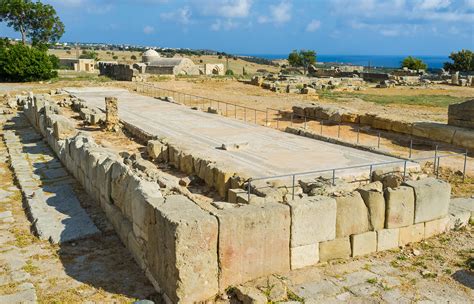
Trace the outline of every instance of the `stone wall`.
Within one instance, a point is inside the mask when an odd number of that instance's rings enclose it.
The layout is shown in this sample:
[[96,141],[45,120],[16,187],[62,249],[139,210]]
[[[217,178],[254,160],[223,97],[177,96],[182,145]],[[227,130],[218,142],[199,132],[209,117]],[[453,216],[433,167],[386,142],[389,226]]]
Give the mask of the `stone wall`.
[[473,100],[469,100],[462,103],[450,105],[448,112],[448,124],[454,126],[466,128],[474,129],[474,98]]
[[[371,113],[366,113],[362,114],[352,109],[341,107],[322,105],[299,105],[293,106],[293,113],[298,117],[302,117],[306,116],[309,119],[323,120],[332,123],[353,123],[371,127],[371,128],[410,135],[435,141],[443,142],[471,150],[474,149],[474,132],[470,129],[465,128],[468,123],[469,110],[472,104],[468,102],[463,104],[464,106],[450,108],[451,124],[448,125],[435,122],[411,122]],[[468,109],[460,112],[464,112],[467,114],[453,114],[459,113],[457,109],[464,109]],[[464,125],[464,129],[463,127],[451,125],[457,122]],[[455,117],[464,117],[464,121],[460,123],[461,120],[455,120]]]
[[139,70],[133,68],[133,65],[104,62],[99,62],[99,67],[100,75],[109,77],[109,78],[121,81],[141,81],[143,80],[139,71]]
[[[98,145],[86,133],[77,133],[71,121],[69,127],[59,128],[54,132],[56,124],[68,125],[67,118],[60,115],[61,109],[40,96],[26,102],[24,110],[31,123],[45,136],[49,144],[69,170],[102,208],[124,244],[155,286],[171,302],[189,303],[208,300],[229,287],[275,273],[283,274],[291,270],[338,258],[346,258],[394,248],[438,234],[455,225],[454,218],[449,216],[450,185],[435,179],[426,179],[389,186],[379,173],[374,174],[374,180],[381,180],[351,191],[332,196],[309,196],[308,188],[298,192],[294,201],[285,198],[288,193],[272,186],[255,184],[250,202],[243,190],[246,178],[222,164],[209,161],[205,157],[184,149],[169,139],[151,140],[147,146],[149,157],[156,161],[167,161],[186,174],[195,174],[230,202],[215,202],[211,205],[203,206],[181,195],[165,195],[158,182],[126,160]],[[460,225],[466,225],[467,217]]]

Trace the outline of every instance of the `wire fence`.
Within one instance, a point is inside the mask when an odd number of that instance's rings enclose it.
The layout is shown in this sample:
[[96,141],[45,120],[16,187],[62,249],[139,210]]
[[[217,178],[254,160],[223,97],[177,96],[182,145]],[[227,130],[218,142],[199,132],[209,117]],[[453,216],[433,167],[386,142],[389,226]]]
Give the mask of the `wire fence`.
[[[371,149],[372,151],[405,158],[394,163],[403,163],[405,167],[408,163],[433,159],[434,173],[439,177],[439,166],[442,158],[453,157],[463,157],[462,162],[459,158],[459,163],[462,167],[463,181],[465,180],[468,157],[468,150],[455,147],[450,145],[417,138],[407,135],[398,135],[391,132],[375,130],[357,123],[348,123],[339,121],[327,120],[316,117],[301,115],[291,112],[267,107],[263,110],[238,104],[162,88],[146,83],[137,83],[137,92],[157,98],[172,97],[174,101],[192,108],[203,108],[208,107],[207,111],[214,111],[218,114],[258,125],[284,130],[288,127],[298,128],[304,131],[311,131],[311,134],[322,140],[335,140],[339,142]],[[317,173],[332,172],[335,180],[336,172],[351,169],[369,167],[371,172],[373,167],[390,164],[388,163],[378,163],[352,167],[338,168],[320,171],[314,171],[285,175],[284,177],[294,177],[311,173]],[[415,150],[422,156],[432,152],[434,156],[414,158]],[[446,155],[439,155],[442,150],[452,152]],[[273,179],[276,177],[267,177],[266,179]]]

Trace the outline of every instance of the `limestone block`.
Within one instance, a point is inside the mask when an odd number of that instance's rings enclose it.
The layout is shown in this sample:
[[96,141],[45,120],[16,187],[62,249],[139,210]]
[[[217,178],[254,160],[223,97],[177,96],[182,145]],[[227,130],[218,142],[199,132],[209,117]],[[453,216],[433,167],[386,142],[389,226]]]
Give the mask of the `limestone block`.
[[129,170],[127,166],[120,161],[117,161],[112,164],[111,168],[111,172],[110,181],[111,179],[110,197],[115,205],[121,208],[123,200],[127,186],[125,182],[127,180],[126,176]]
[[423,241],[424,235],[424,223],[419,223],[417,224],[416,224],[405,227],[400,228],[399,241],[399,246],[403,246],[410,243]]
[[369,230],[369,224],[368,211],[366,206],[361,196],[358,192],[354,192],[344,196],[336,198],[337,207],[336,226],[336,237],[340,238],[354,234],[359,234],[365,232]]
[[[449,217],[450,221],[449,222],[448,229],[451,230],[458,229],[462,227],[467,226],[471,218],[471,211],[464,206],[463,201],[464,199],[453,199],[450,204],[449,211]],[[471,200],[473,209],[474,209],[474,200]]]
[[132,217],[134,225],[133,228],[135,235],[139,236],[148,242],[148,226],[154,223],[153,210],[163,203],[164,199],[162,196],[158,183],[141,180],[131,199]]
[[247,195],[247,191],[243,189],[229,189],[228,192],[228,199],[227,199],[229,203],[231,203],[236,204],[238,201],[238,197],[241,195]]
[[376,116],[375,114],[367,114],[369,113],[360,116],[360,124],[372,126],[374,120]]
[[452,142],[456,129],[455,127],[451,127],[444,124],[438,123],[422,122],[418,122],[413,124],[412,135],[430,139],[443,142],[450,143]]
[[397,188],[388,188],[385,190],[386,208],[386,215],[385,228],[395,228],[407,226],[412,225],[414,221],[414,215],[415,201],[414,192],[411,187],[402,186]]
[[353,257],[360,256],[375,252],[377,249],[377,234],[374,230],[360,234],[350,235],[351,243],[352,255]]
[[470,213],[470,218],[474,220],[474,198],[456,198],[451,200],[450,207],[452,207],[456,209],[457,210],[462,210],[466,211]]
[[74,124],[68,119],[66,117],[58,116],[54,123],[53,124],[53,132],[55,139],[60,140],[62,140],[75,135],[76,131]]
[[99,182],[100,187],[99,188],[101,199],[110,204],[111,200],[111,168],[113,164],[117,161],[117,157],[110,155],[105,159],[98,165],[97,174],[97,179]]
[[146,269],[145,254],[145,252],[144,245],[138,241],[133,232],[130,232],[128,236],[127,244],[126,245],[129,250],[137,263],[141,269]]
[[291,260],[291,270],[302,268],[313,265],[317,264],[319,260],[319,243],[315,243],[317,244],[313,244],[296,247],[292,247],[290,250]]
[[419,180],[406,182],[405,184],[413,188],[415,193],[415,223],[419,223],[429,221],[443,217],[445,217],[448,213],[451,191],[451,187],[449,183],[433,178],[427,178]]
[[166,150],[166,146],[163,144],[158,140],[149,140],[147,144],[147,151],[148,155],[151,159],[161,161],[165,158],[163,154],[164,154]]
[[149,240],[147,244],[147,257],[150,271],[166,295],[175,303],[191,303],[206,300],[218,293],[218,271],[217,248],[218,226],[216,218],[210,215],[184,196],[176,195],[166,197],[165,202],[155,207],[154,211],[156,224],[149,226]]
[[308,197],[302,199],[298,199],[288,202],[291,209],[291,247],[298,247],[317,243],[334,239],[336,236],[336,200],[330,197],[318,196]]
[[217,167],[215,173],[215,187],[220,196],[225,199],[229,188],[230,186],[230,179],[234,174],[235,173],[228,168],[222,167]]
[[221,291],[232,285],[237,285],[262,276],[289,271],[290,267],[290,211],[288,206],[274,203],[268,203],[262,206],[248,205],[237,208],[220,210],[216,212],[219,223],[219,255],[220,273],[219,284]]
[[193,159],[192,155],[186,152],[181,152],[181,153],[179,156],[179,165],[180,171],[181,171],[189,175],[194,173],[194,170]]
[[453,140],[453,144],[460,147],[466,148],[471,150],[474,149],[474,132],[473,130],[465,129],[458,129],[455,134]]
[[367,207],[369,212],[369,221],[371,230],[379,230],[384,228],[385,220],[385,201],[383,193],[381,189],[383,184],[380,182],[375,182],[376,186],[370,188],[370,184],[364,187],[357,190],[359,192]]
[[217,169],[215,163],[210,162],[208,163],[207,163],[204,169],[204,180],[207,186],[208,185],[210,187],[214,187],[215,185]]
[[343,238],[340,238],[333,240],[320,243],[319,253],[320,261],[323,262],[336,259],[345,259],[350,257],[351,253],[351,244],[348,236]]
[[439,219],[438,219],[431,221],[425,222],[424,236],[424,240],[425,239],[444,233],[448,230],[449,226],[449,218],[447,215],[446,217]]
[[403,121],[393,120],[392,122],[391,129],[392,131],[405,134],[412,134],[412,130],[413,126],[412,123],[407,122]]
[[118,105],[118,101],[116,97],[105,97],[106,115],[106,124],[107,130],[112,131],[116,131],[119,126],[119,118]]
[[399,244],[399,237],[400,233],[399,228],[394,228],[392,229],[386,229],[378,230],[377,233],[377,251],[383,251],[398,248]]
[[376,129],[386,130],[390,131],[392,128],[392,120],[389,118],[382,117],[376,116],[373,121],[372,123],[372,127]]

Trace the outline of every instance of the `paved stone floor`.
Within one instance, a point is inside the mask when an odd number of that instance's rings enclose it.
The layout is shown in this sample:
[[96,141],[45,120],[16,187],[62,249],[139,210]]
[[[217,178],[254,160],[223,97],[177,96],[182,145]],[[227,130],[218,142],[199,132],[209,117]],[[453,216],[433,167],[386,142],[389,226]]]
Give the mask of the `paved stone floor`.
[[[30,229],[31,225],[24,210],[23,199],[20,189],[15,185],[13,173],[9,167],[10,158],[3,140],[0,140],[0,304],[29,303],[129,303],[139,299],[160,299],[154,289],[105,219],[105,215],[95,209],[94,204],[81,188],[72,189],[82,205],[101,232],[79,240],[58,245],[37,238]],[[0,114],[0,139],[5,134],[6,121],[12,118]],[[56,158],[48,158],[52,155],[46,152],[43,158],[56,163]],[[6,126],[11,129],[13,125]]]
[[[183,106],[132,93],[126,90],[110,88],[71,88],[67,90],[78,97],[83,99],[90,105],[104,109],[105,105],[104,99],[107,95],[119,98],[119,115],[121,119],[154,135],[178,140],[195,153],[199,153],[217,161],[231,165],[252,177],[256,177],[328,169],[396,160],[395,158],[298,136],[237,120],[190,109]],[[218,149],[223,144],[241,144],[248,143],[247,147],[237,151],[229,151]],[[369,167],[361,169],[355,169],[338,172],[338,176],[358,175],[362,172],[368,174]]]

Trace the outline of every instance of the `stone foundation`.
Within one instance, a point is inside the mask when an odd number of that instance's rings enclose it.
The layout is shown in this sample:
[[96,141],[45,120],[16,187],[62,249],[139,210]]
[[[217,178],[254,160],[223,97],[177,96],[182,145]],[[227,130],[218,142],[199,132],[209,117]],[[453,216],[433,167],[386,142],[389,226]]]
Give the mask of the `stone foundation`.
[[[55,105],[43,98],[37,97],[26,101],[24,109],[29,120],[45,136],[48,143],[68,169],[102,208],[124,244],[157,289],[171,302],[189,303],[210,300],[228,288],[272,273],[281,273],[338,258],[346,258],[394,248],[438,234],[455,225],[466,225],[469,213],[448,210],[451,189],[445,182],[433,179],[407,183],[399,188],[386,188],[383,193],[379,183],[336,197],[310,196],[299,191],[292,202],[281,188],[252,189],[254,195],[250,203],[238,189],[244,187],[246,178],[230,168],[210,161],[185,149],[168,139],[155,140],[148,145],[149,154],[154,158],[169,162],[178,169],[189,174],[196,174],[223,197],[232,192],[228,197],[237,203],[215,203],[216,207],[205,209],[182,195],[164,195],[157,181],[149,178],[136,168],[125,163],[121,157],[96,144],[92,138],[83,133],[71,132],[71,125],[53,130],[54,123],[68,124],[64,117],[59,120],[55,111],[44,111],[49,106],[54,110]],[[426,195],[436,188],[436,200]],[[431,199],[432,208],[426,209],[426,203]]]

